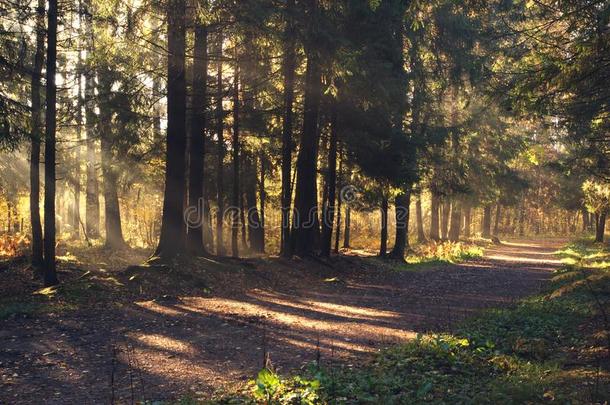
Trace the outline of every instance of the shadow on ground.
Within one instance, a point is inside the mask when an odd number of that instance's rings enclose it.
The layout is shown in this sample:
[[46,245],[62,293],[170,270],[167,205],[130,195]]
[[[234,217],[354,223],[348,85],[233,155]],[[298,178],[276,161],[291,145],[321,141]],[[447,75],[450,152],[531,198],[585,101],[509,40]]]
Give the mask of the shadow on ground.
[[[0,320],[0,365],[2,380],[0,403],[101,403],[152,400],[175,399],[188,392],[207,397],[221,389],[233,390],[255,375],[267,357],[278,371],[287,372],[319,359],[323,362],[358,362],[382,347],[412,338],[418,333],[451,331],[458,322],[484,308],[510,305],[520,298],[538,292],[560,263],[553,255],[563,241],[532,242],[514,241],[488,249],[484,258],[457,265],[445,264],[419,271],[394,271],[372,267],[366,258],[338,257],[325,266],[313,261],[258,260],[213,276],[209,286],[171,292],[164,296],[154,289],[145,291],[138,283],[106,299],[92,299],[78,309],[61,313],[40,313]],[[110,265],[90,265],[92,271],[119,272]]]

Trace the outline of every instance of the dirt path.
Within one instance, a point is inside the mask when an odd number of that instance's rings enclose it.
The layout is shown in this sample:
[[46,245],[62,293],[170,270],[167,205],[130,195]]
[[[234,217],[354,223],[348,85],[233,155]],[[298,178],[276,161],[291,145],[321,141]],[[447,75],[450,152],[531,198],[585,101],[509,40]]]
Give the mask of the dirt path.
[[484,258],[458,265],[443,265],[416,272],[366,271],[356,268],[363,259],[347,258],[337,259],[342,269],[329,277],[299,278],[312,262],[285,265],[285,278],[260,284],[255,288],[224,294],[196,294],[153,300],[126,299],[113,305],[102,304],[58,315],[51,314],[0,321],[0,403],[68,403],[91,404],[110,403],[113,396],[116,403],[130,403],[132,398],[153,400],[174,399],[188,392],[198,396],[208,396],[219,389],[238,385],[251,378],[262,367],[265,352],[276,369],[287,372],[315,360],[319,356],[323,362],[353,362],[384,346],[411,338],[418,332],[435,331],[450,331],[458,321],[483,308],[509,305],[518,299],[537,292],[560,262],[552,255],[565,241],[554,240],[545,242],[514,242],[488,249]]

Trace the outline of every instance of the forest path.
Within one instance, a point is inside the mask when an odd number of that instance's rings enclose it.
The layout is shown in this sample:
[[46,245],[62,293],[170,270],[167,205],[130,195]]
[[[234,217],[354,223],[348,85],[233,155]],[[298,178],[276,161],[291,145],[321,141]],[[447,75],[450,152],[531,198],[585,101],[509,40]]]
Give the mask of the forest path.
[[[337,362],[356,363],[382,347],[412,338],[421,331],[450,332],[459,321],[484,308],[510,305],[519,299],[538,292],[561,262],[552,254],[564,244],[566,240],[514,241],[488,248],[483,258],[462,263],[431,266],[419,271],[361,270],[362,258],[339,257],[340,271],[323,269],[327,276],[298,276],[317,262],[306,261],[282,269],[285,278],[231,294],[190,294],[164,300],[127,300],[111,305],[97,305],[61,314],[41,314],[28,319],[18,318],[1,321],[0,336],[0,403],[78,403],[83,404],[118,403],[146,400],[175,399],[189,392],[196,397],[208,397],[219,389],[232,389],[251,379],[262,366],[265,352],[276,370],[287,372],[320,358],[323,363]],[[263,276],[280,274],[271,271]]]

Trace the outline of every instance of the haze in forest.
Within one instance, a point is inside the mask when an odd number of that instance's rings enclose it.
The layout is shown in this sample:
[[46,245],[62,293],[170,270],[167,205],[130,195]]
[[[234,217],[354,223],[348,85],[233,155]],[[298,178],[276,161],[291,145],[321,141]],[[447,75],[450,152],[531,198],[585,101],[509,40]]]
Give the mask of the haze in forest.
[[[344,0],[153,0],[0,0],[0,255],[11,270],[16,257],[23,261],[21,292],[27,295],[41,288],[70,288],[76,277],[72,269],[106,257],[125,261],[102,266],[123,275],[155,269],[171,278],[173,269],[199,268],[213,273],[219,263],[232,266],[274,266],[278,263],[307,263],[331,281],[337,277],[328,268],[356,267],[342,260],[364,260],[363,269],[407,266],[436,259],[454,264],[505,246],[589,238],[603,250],[610,199],[610,5],[608,1]],[[173,280],[166,295],[182,296]],[[495,252],[497,256],[519,254],[519,250]]]

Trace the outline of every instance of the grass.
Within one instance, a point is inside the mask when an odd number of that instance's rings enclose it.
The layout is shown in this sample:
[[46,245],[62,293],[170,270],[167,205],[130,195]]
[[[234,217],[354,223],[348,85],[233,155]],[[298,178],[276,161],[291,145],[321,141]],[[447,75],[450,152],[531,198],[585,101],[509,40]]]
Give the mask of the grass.
[[565,260],[565,265],[555,274],[545,293],[524,300],[514,307],[492,310],[465,322],[452,334],[425,334],[410,342],[381,351],[373,360],[355,367],[317,367],[313,365],[299,376],[283,378],[268,370],[263,370],[251,384],[250,392],[240,397],[222,397],[211,403],[322,404],[416,404],[423,403],[446,404],[480,404],[564,403],[568,404],[603,403],[610,395],[608,327],[603,314],[610,297],[610,277],[609,252],[601,246],[585,241],[579,241],[558,252]]

